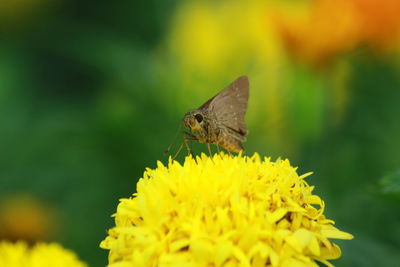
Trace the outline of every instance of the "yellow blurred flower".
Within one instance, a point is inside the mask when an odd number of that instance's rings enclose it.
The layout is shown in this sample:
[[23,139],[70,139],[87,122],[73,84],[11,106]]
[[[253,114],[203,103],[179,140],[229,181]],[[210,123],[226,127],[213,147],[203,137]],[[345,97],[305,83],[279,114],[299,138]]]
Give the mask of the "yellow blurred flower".
[[274,163],[268,158],[261,160],[257,153],[250,157],[240,155],[233,157],[220,153],[211,158],[203,154],[195,159],[187,157],[183,165],[171,160],[166,167],[159,161],[156,169],[147,169],[137,185],[137,192],[130,198],[121,200],[115,215],[116,226],[110,230],[107,238],[99,246],[109,250],[109,266],[264,266],[318,266],[317,261],[332,265],[326,260],[339,258],[341,254],[340,248],[328,239],[353,239],[352,235],[341,231],[334,227],[332,221],[324,217],[324,202],[316,195],[312,194],[313,188],[304,180],[310,173],[299,176],[288,160],[278,160]]
[[[268,19],[271,11],[265,1],[220,1],[216,2],[188,1],[181,5],[174,16],[165,42],[159,50],[161,62],[158,66],[158,73],[166,73],[162,84],[171,76],[178,84],[171,85],[181,91],[181,98],[186,100],[177,103],[183,103],[198,99],[206,99],[222,88],[215,88],[218,81],[224,87],[226,82],[244,74],[250,75],[252,84],[260,83],[263,89],[274,87],[280,77],[284,76],[285,57],[273,28],[273,21]],[[259,92],[262,99],[267,93],[267,89]],[[186,99],[189,91],[193,97]],[[177,71],[176,76],[170,74]],[[192,104],[199,104],[196,100]],[[169,93],[164,92],[168,98]]]
[[[265,65],[265,60],[276,62],[274,61],[281,56],[275,34],[268,27],[270,23],[266,20],[270,11],[267,4],[263,1],[250,1],[246,2],[236,1],[224,1],[212,3],[208,2],[193,1],[185,4],[179,8],[171,26],[171,30],[167,41],[169,50],[174,54],[179,55],[179,64],[185,65],[196,66],[196,70],[212,76],[226,75],[227,71],[231,73],[239,72],[247,69],[249,57],[257,63],[261,62]],[[230,67],[234,69],[226,69]]]
[[39,243],[32,247],[29,247],[26,243],[22,242],[13,243],[2,241],[0,244],[0,266],[9,267],[82,267],[86,267],[87,265],[79,260],[74,253],[66,249],[62,248],[59,244],[53,243],[45,244],[47,243]]
[[[347,91],[348,68],[343,64],[333,65],[331,69],[323,74],[300,64],[294,64],[286,51],[282,41],[283,30],[292,31],[285,23],[293,22],[294,26],[301,25],[297,20],[306,17],[309,6],[304,3],[295,5],[296,1],[275,1],[253,0],[247,1],[227,0],[223,1],[185,1],[180,4],[172,17],[172,21],[164,42],[157,48],[154,78],[164,90],[159,90],[157,94],[173,113],[183,114],[187,110],[199,106],[238,76],[245,74],[250,78],[250,88],[249,109],[245,119],[258,147],[262,147],[271,151],[285,151],[286,154],[295,155],[303,143],[318,137],[326,123],[325,117],[334,117],[337,124],[346,112],[349,95]],[[313,57],[314,49],[325,36],[317,31],[313,37],[311,30],[309,34],[310,49],[304,48],[308,56]],[[349,40],[354,30],[348,29],[344,35],[339,31],[333,38],[339,43]],[[330,45],[329,52],[323,53],[327,56],[335,52],[335,44],[330,44],[328,40],[323,42]],[[347,24],[339,25],[326,21],[326,26],[346,28]],[[250,149],[253,144],[249,142]]]

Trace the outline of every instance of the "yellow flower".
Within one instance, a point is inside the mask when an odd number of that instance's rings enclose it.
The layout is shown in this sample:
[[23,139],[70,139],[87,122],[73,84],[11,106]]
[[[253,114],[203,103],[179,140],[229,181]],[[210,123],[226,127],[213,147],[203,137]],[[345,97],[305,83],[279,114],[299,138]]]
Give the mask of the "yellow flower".
[[12,243],[4,241],[0,243],[0,266],[15,267],[55,267],[53,266],[62,267],[86,267],[87,265],[79,260],[74,253],[61,247],[61,246],[55,243],[46,244],[44,243],[39,243],[30,248],[25,242]]
[[[200,104],[195,99],[207,99],[221,87],[226,86],[226,82],[237,76],[245,74],[252,78],[251,82],[252,86],[258,84],[260,89],[258,95],[262,100],[258,105],[264,106],[266,97],[268,97],[279,82],[287,77],[286,71],[288,63],[279,41],[279,37],[275,32],[275,24],[269,15],[271,11],[271,4],[264,1],[186,1],[179,6],[174,14],[164,42],[159,46],[157,55],[159,62],[155,66],[155,72],[164,85],[169,85],[177,90],[177,94],[171,102],[185,103],[189,106]],[[271,101],[278,115],[281,111],[275,101]],[[171,93],[166,90],[160,94],[168,99]],[[176,96],[185,100],[186,101],[176,101]],[[188,98],[189,93],[194,97]]]
[[334,221],[324,218],[324,202],[317,196],[312,194],[313,187],[308,185],[304,179],[310,173],[299,176],[288,160],[278,160],[274,163],[268,158],[261,160],[258,154],[249,157],[240,155],[233,157],[220,153],[211,158],[203,154],[195,159],[187,157],[183,165],[171,159],[167,167],[159,161],[156,169],[147,169],[137,185],[137,192],[130,198],[121,200],[115,215],[116,227],[108,231],[109,235],[99,246],[109,250],[109,266],[271,266],[318,266],[315,260],[330,265],[328,259],[338,258],[341,254],[340,248],[329,240],[330,238],[343,239],[353,239],[352,235],[341,231],[333,226]]

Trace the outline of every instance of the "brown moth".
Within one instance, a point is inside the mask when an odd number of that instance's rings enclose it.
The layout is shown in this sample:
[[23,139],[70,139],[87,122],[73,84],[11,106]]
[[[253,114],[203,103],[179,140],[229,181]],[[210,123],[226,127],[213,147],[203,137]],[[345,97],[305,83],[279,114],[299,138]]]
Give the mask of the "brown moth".
[[221,146],[230,152],[239,152],[244,150],[241,142],[246,141],[247,130],[244,118],[246,113],[249,93],[249,82],[247,76],[241,76],[220,92],[198,108],[187,112],[184,116],[183,121],[183,125],[191,131],[191,133],[185,133],[190,137],[186,140],[195,140],[199,142],[207,144],[210,153],[211,155],[209,144],[216,144]]

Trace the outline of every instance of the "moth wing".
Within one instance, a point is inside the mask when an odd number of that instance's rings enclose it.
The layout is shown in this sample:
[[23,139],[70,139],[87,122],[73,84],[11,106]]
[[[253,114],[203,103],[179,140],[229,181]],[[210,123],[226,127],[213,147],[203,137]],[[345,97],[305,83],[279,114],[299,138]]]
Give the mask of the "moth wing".
[[204,104],[201,108],[208,108],[215,116],[218,122],[224,125],[232,135],[241,140],[244,140],[248,132],[246,126],[244,118],[247,110],[248,99],[249,95],[249,81],[247,76],[241,76],[224,89],[219,93]]

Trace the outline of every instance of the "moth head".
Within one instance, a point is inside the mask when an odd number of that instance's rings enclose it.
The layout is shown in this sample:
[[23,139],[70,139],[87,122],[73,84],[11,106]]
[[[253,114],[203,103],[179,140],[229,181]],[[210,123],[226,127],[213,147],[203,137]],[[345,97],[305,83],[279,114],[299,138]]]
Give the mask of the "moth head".
[[189,129],[193,131],[195,131],[201,128],[204,122],[204,115],[200,112],[197,110],[193,110],[188,112],[184,115],[183,122],[184,126]]

